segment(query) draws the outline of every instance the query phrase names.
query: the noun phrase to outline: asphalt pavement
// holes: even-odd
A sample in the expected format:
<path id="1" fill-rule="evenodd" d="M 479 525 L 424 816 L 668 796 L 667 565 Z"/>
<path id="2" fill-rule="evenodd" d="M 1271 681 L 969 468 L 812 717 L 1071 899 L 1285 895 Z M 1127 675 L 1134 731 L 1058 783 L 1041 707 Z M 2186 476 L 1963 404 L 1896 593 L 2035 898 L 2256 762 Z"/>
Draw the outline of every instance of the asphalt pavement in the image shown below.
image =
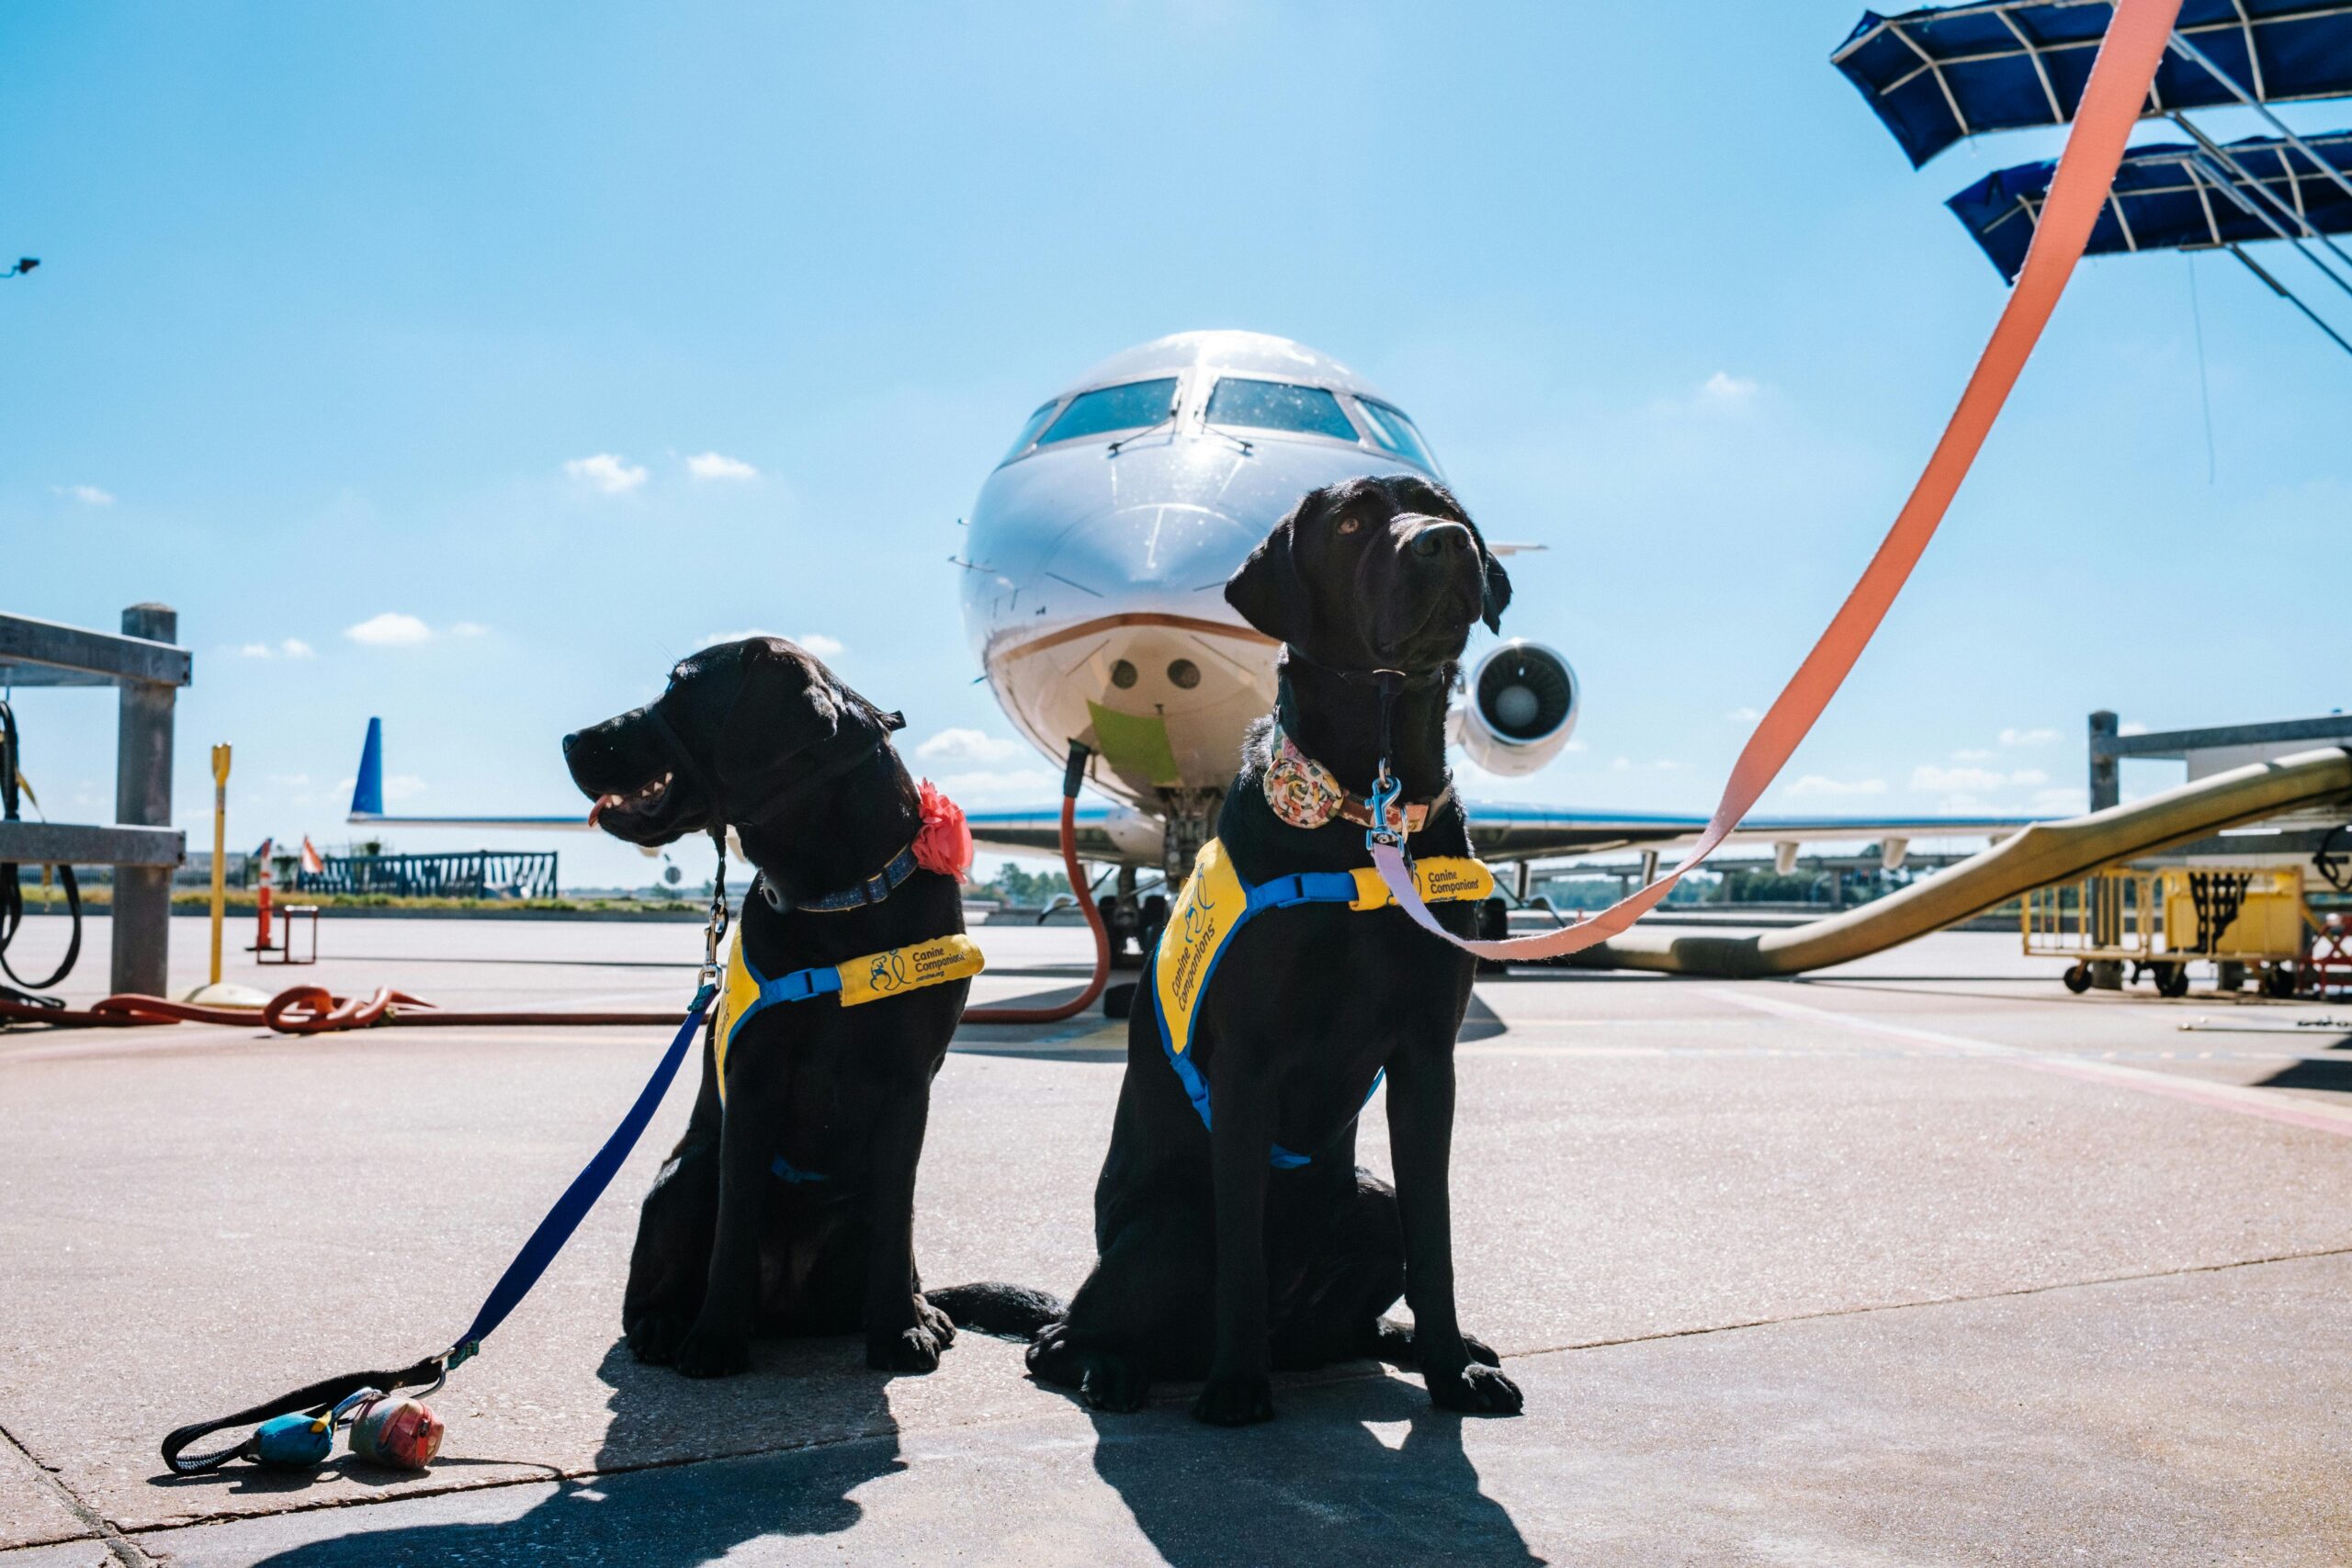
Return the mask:
<path id="1" fill-rule="evenodd" d="M 392 1030 L 300 1040 L 210 1025 L 0 1034 L 0 1568 L 103 1562 L 1131 1563 L 2297 1563 L 2352 1562 L 2352 1364 L 2339 1344 L 2352 1268 L 2352 1004 L 2069 993 L 2010 936 L 1950 933 L 1795 983 L 1542 972 L 1482 982 L 1461 1044 L 1454 1224 L 1463 1322 L 1496 1345 L 1528 1397 L 1519 1419 L 1466 1419 L 1430 1410 L 1416 1378 L 1363 1364 L 1282 1382 L 1277 1422 L 1236 1432 L 1196 1426 L 1178 1387 L 1136 1416 L 1100 1416 L 1024 1377 L 1017 1348 L 967 1333 L 927 1378 L 870 1373 L 854 1339 L 763 1343 L 749 1375 L 705 1383 L 635 1364 L 616 1339 L 635 1202 L 684 1121 L 691 1089 L 675 1089 L 645 1142 L 534 1295 L 434 1402 L 449 1425 L 441 1460 L 417 1477 L 341 1459 L 313 1474 L 165 1475 L 154 1446 L 169 1427 L 344 1368 L 410 1360 L 451 1340 L 506 1258 L 632 1098 L 664 1040 L 648 1028 Z M 1123 1032 L 1095 1017 L 1056 1027 L 967 1027 L 937 1084 L 919 1194 L 918 1252 L 926 1280 L 1012 1279 L 1068 1293 L 1091 1260 L 1090 1198 L 1122 1066 Z M 398 987 L 454 1007 L 682 1006 L 700 945 L 691 925 L 334 919 L 315 969 L 229 965 L 233 981 Z M 1084 967 L 1083 931 L 983 927 L 985 1001 L 1067 996 Z M 201 979 L 202 925 L 174 927 L 179 982 Z M 1388 1159 L 1378 1105 L 1365 1120 L 1366 1161 Z M 103 920 L 79 977 L 106 974 Z"/>

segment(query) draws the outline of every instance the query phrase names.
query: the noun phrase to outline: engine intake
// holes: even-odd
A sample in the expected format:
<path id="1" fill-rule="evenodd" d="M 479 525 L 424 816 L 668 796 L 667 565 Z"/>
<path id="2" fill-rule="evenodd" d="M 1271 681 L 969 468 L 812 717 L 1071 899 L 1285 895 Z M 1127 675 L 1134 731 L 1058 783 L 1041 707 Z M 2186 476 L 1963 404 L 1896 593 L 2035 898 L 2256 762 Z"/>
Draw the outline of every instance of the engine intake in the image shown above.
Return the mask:
<path id="1" fill-rule="evenodd" d="M 1529 774 L 1558 754 L 1569 739 L 1578 715 L 1580 686 L 1568 660 L 1551 649 L 1521 638 L 1503 642 L 1481 660 L 1468 681 L 1466 699 L 1459 713 L 1456 738 L 1473 762 L 1488 773 L 1508 776 Z"/>

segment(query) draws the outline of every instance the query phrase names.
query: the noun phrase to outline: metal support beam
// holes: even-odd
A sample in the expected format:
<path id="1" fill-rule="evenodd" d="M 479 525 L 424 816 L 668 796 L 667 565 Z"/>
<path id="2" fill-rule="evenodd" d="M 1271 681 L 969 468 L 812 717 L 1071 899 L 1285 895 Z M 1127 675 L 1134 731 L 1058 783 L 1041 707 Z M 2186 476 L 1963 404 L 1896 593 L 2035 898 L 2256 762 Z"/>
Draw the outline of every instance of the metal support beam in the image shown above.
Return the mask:
<path id="1" fill-rule="evenodd" d="M 2120 779 L 2117 766 L 2119 727 L 2118 716 L 2110 711 L 2102 710 L 2090 714 L 2088 723 L 2088 754 L 2089 758 L 2088 803 L 2092 812 L 2109 808 L 2120 803 Z"/>
<path id="2" fill-rule="evenodd" d="M 127 681 L 186 686 L 191 678 L 192 657 L 186 649 L 151 638 L 113 635 L 25 616 L 0 614 L 0 683 L 18 687 L 66 685 L 102 686 Z"/>
<path id="3" fill-rule="evenodd" d="M 19 865 L 96 865 L 175 868 L 185 861 L 185 834 L 177 829 L 153 827 L 71 825 L 29 821 L 0 822 L 0 863 Z"/>
<path id="4" fill-rule="evenodd" d="M 167 828 L 172 816 L 172 765 L 176 682 L 126 677 L 119 693 L 117 823 Z M 124 865 L 116 870 L 113 896 L 110 985 L 113 991 L 164 995 L 167 987 L 171 870 L 162 865 Z M 123 636 L 165 645 L 175 641 L 176 612 L 162 604 L 141 604 L 121 613 Z"/>
<path id="5" fill-rule="evenodd" d="M 2352 740 L 2352 715 L 2332 715 L 2311 718 L 2120 736 L 2117 733 L 2112 714 L 2094 714 L 2091 717 L 2091 750 L 2095 768 L 2099 757 L 2179 760 L 2190 751 L 2243 746 Z M 2099 807 L 2095 775 L 2093 807 Z M 2109 722 L 2103 736 L 2098 723 L 2103 717 Z"/>

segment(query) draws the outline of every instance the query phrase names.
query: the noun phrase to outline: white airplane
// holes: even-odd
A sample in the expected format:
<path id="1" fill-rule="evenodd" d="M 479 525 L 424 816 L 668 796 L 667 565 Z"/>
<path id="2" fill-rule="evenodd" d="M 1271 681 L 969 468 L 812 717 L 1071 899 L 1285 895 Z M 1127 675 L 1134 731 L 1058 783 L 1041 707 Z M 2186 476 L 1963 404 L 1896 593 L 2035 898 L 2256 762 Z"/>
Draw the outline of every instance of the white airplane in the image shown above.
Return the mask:
<path id="1" fill-rule="evenodd" d="M 1105 905 L 1115 931 L 1147 944 L 1165 901 L 1140 894 L 1146 871 L 1179 883 L 1211 830 L 1249 726 L 1274 705 L 1276 644 L 1245 624 L 1222 596 L 1227 576 L 1304 493 L 1325 484 L 1365 474 L 1443 475 L 1426 441 L 1404 409 L 1341 364 L 1289 339 L 1222 330 L 1172 334 L 1112 356 L 1036 407 L 978 493 L 961 555 L 965 623 L 986 680 L 1014 728 L 1057 765 L 1076 739 L 1091 748 L 1089 781 L 1114 804 L 1082 806 L 1078 816 L 1080 858 L 1119 868 Z M 1514 637 L 1489 649 L 1464 676 L 1453 734 L 1469 758 L 1488 773 L 1524 776 L 1559 754 L 1577 720 L 1582 689 L 1566 658 L 1544 645 Z M 1474 847 L 1491 863 L 1632 847 L 1652 852 L 1689 843 L 1705 825 L 1701 816 L 1465 802 Z M 1773 842 L 1784 865 L 1802 840 L 1881 839 L 1891 867 L 1912 838 L 2004 835 L 2029 818 L 1750 818 L 1736 836 Z M 393 817 L 382 810 L 380 726 L 372 719 L 349 818 L 353 825 L 586 829 L 584 817 Z M 1057 853 L 1059 804 L 967 814 L 978 841 L 1003 852 Z"/>
<path id="2" fill-rule="evenodd" d="M 989 684 L 1015 728 L 1057 763 L 1075 739 L 1091 747 L 1091 783 L 1117 804 L 1080 812 L 1080 857 L 1119 865 L 1115 925 L 1148 928 L 1158 909 L 1133 909 L 1138 868 L 1155 868 L 1174 884 L 1211 830 L 1249 726 L 1274 705 L 1276 644 L 1245 624 L 1222 595 L 1227 578 L 1304 493 L 1363 474 L 1443 475 L 1427 442 L 1405 410 L 1345 366 L 1300 344 L 1261 333 L 1180 333 L 1105 359 L 1036 409 L 979 492 L 963 556 L 965 625 Z M 1452 733 L 1470 759 L 1488 773 L 1524 776 L 1559 754 L 1578 719 L 1582 688 L 1567 659 L 1543 644 L 1515 637 L 1492 648 L 1464 675 Z M 1705 824 L 1701 816 L 1465 802 L 1474 847 L 1494 863 L 1632 846 L 1658 851 L 1691 841 Z M 1880 838 L 1892 865 L 1911 838 L 2007 833 L 2027 818 L 1751 818 L 1736 836 L 1774 842 L 1785 863 L 1802 840 Z M 969 813 L 976 839 L 999 850 L 1045 852 L 1058 846 L 1058 807 Z"/>

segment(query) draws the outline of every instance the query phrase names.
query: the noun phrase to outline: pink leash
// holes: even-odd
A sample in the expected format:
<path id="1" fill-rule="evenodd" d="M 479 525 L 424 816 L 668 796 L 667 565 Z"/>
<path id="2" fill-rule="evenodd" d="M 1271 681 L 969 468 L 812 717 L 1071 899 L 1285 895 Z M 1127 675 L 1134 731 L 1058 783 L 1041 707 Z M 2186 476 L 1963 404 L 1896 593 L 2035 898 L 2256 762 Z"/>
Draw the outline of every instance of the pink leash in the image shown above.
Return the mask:
<path id="1" fill-rule="evenodd" d="M 1939 525 L 2035 346 L 2086 245 L 2165 51 L 2181 0 L 2117 0 L 2023 267 L 1994 333 L 1921 478 L 1869 566 L 1828 627 L 1754 731 L 1703 833 L 1686 857 L 1666 875 L 1587 920 L 1553 931 L 1502 941 L 1463 940 L 1442 928 L 1417 893 L 1400 834 L 1377 829 L 1367 836 L 1373 861 L 1399 907 L 1424 929 L 1461 949 L 1495 960 L 1532 960 L 1572 953 L 1625 931 L 1714 850 L 1755 804 L 1815 724 L 1871 639 Z M 1386 802 L 1374 803 L 1374 820 L 1387 823 Z"/>

